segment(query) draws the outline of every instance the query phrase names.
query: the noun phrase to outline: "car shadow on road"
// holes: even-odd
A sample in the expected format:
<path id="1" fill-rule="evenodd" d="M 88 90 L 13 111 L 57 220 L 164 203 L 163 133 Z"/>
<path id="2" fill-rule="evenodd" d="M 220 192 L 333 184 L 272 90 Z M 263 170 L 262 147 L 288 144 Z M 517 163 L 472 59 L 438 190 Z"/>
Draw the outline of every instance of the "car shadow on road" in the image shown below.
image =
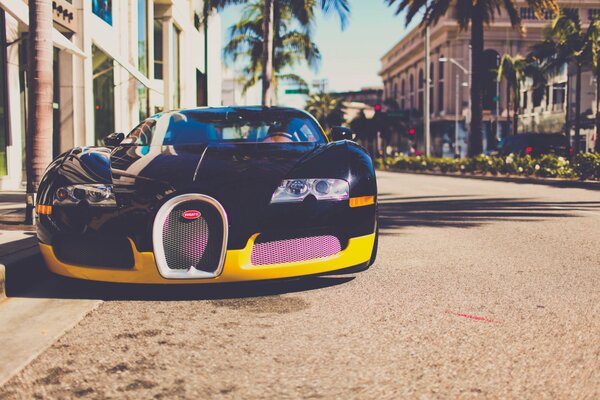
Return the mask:
<path id="1" fill-rule="evenodd" d="M 551 219 L 582 216 L 577 212 L 586 211 L 600 211 L 600 202 L 588 201 L 580 201 L 548 202 L 514 198 L 477 198 L 466 196 L 462 198 L 437 198 L 428 200 L 424 199 L 416 201 L 412 198 L 399 198 L 383 200 L 379 203 L 379 222 L 382 235 L 394 235 L 393 229 L 409 227 L 446 227 L 469 228 L 496 221 L 539 221 Z"/>
<path id="2" fill-rule="evenodd" d="M 153 285 L 141 284 L 111 283 L 89 281 L 67 278 L 52 274 L 43 282 L 26 290 L 19 290 L 9 293 L 9 297 L 76 299 L 87 299 L 109 301 L 179 301 L 202 300 L 216 300 L 276 296 L 285 294 L 315 290 L 339 285 L 352 281 L 355 276 L 312 276 L 295 279 L 234 283 L 204 284 L 187 284 L 173 285 L 157 284 Z"/>

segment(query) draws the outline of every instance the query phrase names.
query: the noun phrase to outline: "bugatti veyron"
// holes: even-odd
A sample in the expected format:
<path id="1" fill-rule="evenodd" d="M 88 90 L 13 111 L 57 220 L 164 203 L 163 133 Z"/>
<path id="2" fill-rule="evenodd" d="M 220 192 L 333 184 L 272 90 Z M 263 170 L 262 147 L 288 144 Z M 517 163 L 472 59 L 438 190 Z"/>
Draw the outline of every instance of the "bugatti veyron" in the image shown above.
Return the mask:
<path id="1" fill-rule="evenodd" d="M 362 270 L 374 263 L 377 247 L 377 187 L 372 161 L 364 149 L 351 140 L 353 132 L 341 127 L 332 129 L 333 140 L 329 140 L 315 119 L 305 112 L 290 108 L 224 107 L 191 109 L 160 113 L 145 120 L 127 135 L 120 133 L 111 134 L 104 141 L 104 146 L 75 148 L 53 160 L 40 184 L 36 206 L 38 217 L 37 233 L 41 252 L 49 269 L 58 274 L 76 278 L 102 281 L 148 283 L 211 283 L 285 278 Z"/>

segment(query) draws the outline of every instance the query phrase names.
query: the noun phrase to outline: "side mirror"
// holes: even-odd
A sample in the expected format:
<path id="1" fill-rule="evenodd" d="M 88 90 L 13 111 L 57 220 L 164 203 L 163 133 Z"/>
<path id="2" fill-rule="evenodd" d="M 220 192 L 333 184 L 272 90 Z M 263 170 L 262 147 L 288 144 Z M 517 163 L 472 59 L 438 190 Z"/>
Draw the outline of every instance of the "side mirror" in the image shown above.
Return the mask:
<path id="1" fill-rule="evenodd" d="M 103 139 L 105 146 L 110 147 L 114 147 L 119 145 L 125 138 L 125 134 L 121 132 L 117 132 L 110 134 Z"/>
<path id="2" fill-rule="evenodd" d="M 332 127 L 331 134 L 332 137 L 334 141 L 345 140 L 353 140 L 356 138 L 356 134 L 350 129 L 345 127 L 339 126 L 334 126 L 336 127 Z"/>

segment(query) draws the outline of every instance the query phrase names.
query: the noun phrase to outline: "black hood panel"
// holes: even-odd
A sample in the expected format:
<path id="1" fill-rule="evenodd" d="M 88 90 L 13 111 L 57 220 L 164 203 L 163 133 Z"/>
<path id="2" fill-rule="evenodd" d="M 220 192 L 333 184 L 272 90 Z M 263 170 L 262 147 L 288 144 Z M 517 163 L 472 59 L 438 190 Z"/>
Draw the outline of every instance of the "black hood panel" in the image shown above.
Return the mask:
<path id="1" fill-rule="evenodd" d="M 165 199 L 185 193 L 201 193 L 212 197 L 222 204 L 227 213 L 230 226 L 230 242 L 236 243 L 244 241 L 258 229 L 268 206 L 273 192 L 282 180 L 306 157 L 316 149 L 317 145 L 309 143 L 296 143 L 292 144 L 234 144 L 171 146 L 135 146 L 117 148 L 111 155 L 111 170 L 117 196 L 126 209 L 131 207 L 139 209 L 139 204 L 151 205 L 147 212 L 155 213 Z"/>

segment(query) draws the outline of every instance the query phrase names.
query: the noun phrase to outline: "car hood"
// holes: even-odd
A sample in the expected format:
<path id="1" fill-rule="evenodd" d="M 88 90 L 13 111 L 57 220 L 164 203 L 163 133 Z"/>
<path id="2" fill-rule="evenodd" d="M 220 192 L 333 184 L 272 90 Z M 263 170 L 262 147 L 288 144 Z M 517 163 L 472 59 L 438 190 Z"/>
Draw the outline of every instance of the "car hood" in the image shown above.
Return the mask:
<path id="1" fill-rule="evenodd" d="M 228 187 L 237 187 L 251 185 L 259 185 L 266 182 L 276 185 L 291 171 L 298 162 L 316 149 L 318 145 L 311 143 L 302 143 L 286 144 L 275 143 L 271 144 L 222 144 L 166 146 L 119 146 L 111 153 L 110 160 L 112 179 L 115 186 L 124 185 L 141 184 L 149 182 L 162 183 L 175 190 L 200 189 L 204 192 L 209 187 L 215 186 Z"/>

